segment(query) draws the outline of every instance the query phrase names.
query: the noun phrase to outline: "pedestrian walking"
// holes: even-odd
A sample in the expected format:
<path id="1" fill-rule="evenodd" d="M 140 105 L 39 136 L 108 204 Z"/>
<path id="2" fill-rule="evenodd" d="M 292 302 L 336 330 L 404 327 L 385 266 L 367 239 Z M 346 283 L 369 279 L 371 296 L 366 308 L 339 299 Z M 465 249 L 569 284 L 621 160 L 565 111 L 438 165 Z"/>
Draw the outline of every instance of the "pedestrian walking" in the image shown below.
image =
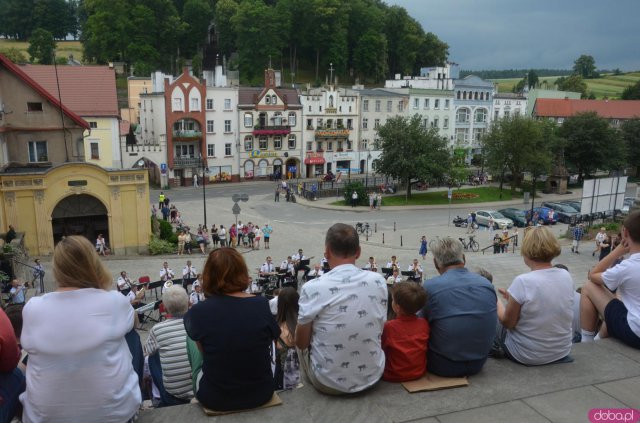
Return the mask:
<path id="1" fill-rule="evenodd" d="M 582 223 L 581 223 L 575 227 L 573 231 L 573 238 L 571 251 L 574 253 L 579 254 L 579 248 L 580 242 L 582 239 L 584 235 L 584 228 Z"/>
<path id="2" fill-rule="evenodd" d="M 427 240 L 425 235 L 421 236 L 419 253 L 422 257 L 424 261 L 427 253 Z"/>
<path id="3" fill-rule="evenodd" d="M 198 186 L 198 175 L 194 173 L 193 178 L 193 184 L 194 188 L 197 188 Z"/>
<path id="4" fill-rule="evenodd" d="M 274 202 L 279 202 L 280 200 L 280 189 L 278 185 L 276 185 L 275 193 Z"/>

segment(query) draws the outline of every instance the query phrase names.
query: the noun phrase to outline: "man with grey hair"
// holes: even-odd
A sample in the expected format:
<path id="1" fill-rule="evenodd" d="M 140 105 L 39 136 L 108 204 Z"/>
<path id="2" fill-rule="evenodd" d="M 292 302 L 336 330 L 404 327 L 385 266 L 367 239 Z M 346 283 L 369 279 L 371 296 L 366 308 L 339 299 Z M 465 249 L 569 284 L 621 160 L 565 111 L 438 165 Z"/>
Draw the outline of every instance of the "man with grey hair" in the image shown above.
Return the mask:
<path id="1" fill-rule="evenodd" d="M 186 333 L 183 321 L 183 317 L 189 306 L 189 299 L 186 292 L 181 286 L 173 285 L 164 289 L 162 296 L 162 300 L 168 314 L 167 320 L 158 323 L 150 330 L 148 339 L 144 347 L 145 356 L 149 356 L 149 367 L 153 381 L 161 393 L 160 406 L 167 406 L 188 403 L 194 396 L 192 388 L 191 369 L 187 352 Z"/>
<path id="2" fill-rule="evenodd" d="M 497 321 L 497 298 L 493 286 L 487 279 L 465 268 L 465 258 L 460 241 L 448 237 L 431 241 L 430 248 L 434 256 L 433 262 L 440 276 L 424 281 L 423 287 L 428 294 L 428 301 L 422 311 L 423 316 L 430 322 L 430 333 L 427 357 L 427 366 L 430 373 L 446 377 L 460 377 L 478 373 L 485 363 L 493 342 Z"/>

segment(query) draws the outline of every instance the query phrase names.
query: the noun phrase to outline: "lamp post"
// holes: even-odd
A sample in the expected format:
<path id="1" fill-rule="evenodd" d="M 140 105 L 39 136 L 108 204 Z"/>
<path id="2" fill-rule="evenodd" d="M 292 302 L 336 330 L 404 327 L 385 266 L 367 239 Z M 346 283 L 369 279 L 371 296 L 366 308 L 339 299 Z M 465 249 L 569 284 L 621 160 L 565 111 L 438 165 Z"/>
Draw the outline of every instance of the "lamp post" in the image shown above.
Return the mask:
<path id="1" fill-rule="evenodd" d="M 366 165 L 365 182 L 365 186 L 368 187 L 368 177 L 369 161 L 372 157 L 369 149 L 367 149 Z"/>
<path id="2" fill-rule="evenodd" d="M 205 190 L 206 178 L 206 173 L 208 173 L 208 169 L 205 168 L 205 162 L 206 158 L 201 155 L 202 177 L 202 192 L 203 202 L 204 224 L 205 228 L 207 225 L 207 221 L 206 200 L 206 194 Z"/>

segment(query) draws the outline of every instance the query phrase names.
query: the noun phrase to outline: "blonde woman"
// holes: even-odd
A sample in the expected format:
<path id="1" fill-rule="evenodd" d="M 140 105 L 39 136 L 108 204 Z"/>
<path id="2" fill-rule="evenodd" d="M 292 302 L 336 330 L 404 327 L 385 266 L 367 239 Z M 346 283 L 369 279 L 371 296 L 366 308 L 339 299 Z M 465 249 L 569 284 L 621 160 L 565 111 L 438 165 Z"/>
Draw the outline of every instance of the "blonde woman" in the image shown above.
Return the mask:
<path id="1" fill-rule="evenodd" d="M 520 275 L 515 278 L 508 290 L 501 288 L 497 289 L 506 301 L 506 306 L 498 299 L 498 318 L 502 327 L 499 327 L 498 341 L 507 357 L 519 363 L 527 365 L 543 365 L 565 358 L 569 354 L 572 344 L 572 326 L 574 295 L 574 284 L 569 271 L 551 266 L 551 261 L 561 253 L 560 245 L 554 235 L 544 227 L 535 227 L 527 231 L 522 244 L 521 251 L 524 262 L 532 271 Z"/>
<path id="2" fill-rule="evenodd" d="M 27 388 L 20 398 L 24 407 L 23 422 L 80 422 L 123 422 L 132 419 L 136 414 L 141 402 L 141 394 L 137 376 L 132 365 L 132 357 L 124 337 L 134 326 L 134 311 L 126 297 L 116 291 L 111 291 L 112 278 L 100 260 L 93 246 L 85 237 L 69 236 L 59 242 L 53 253 L 53 273 L 57 289 L 40 297 L 34 297 L 24 306 L 23 315 L 22 347 L 30 354 L 26 374 Z"/>

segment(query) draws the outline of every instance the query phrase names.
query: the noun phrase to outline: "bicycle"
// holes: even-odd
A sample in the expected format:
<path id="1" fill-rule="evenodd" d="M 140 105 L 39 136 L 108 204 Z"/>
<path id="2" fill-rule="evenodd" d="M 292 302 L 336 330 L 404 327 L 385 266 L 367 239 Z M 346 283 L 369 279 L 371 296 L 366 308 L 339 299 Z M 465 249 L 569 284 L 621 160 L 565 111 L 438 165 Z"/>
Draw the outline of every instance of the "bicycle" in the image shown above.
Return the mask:
<path id="1" fill-rule="evenodd" d="M 465 251 L 469 251 L 470 250 L 474 252 L 480 251 L 479 250 L 479 244 L 475 239 L 475 237 L 476 236 L 472 235 L 468 237 L 468 242 L 466 242 L 464 238 L 459 238 L 459 239 L 463 246 Z"/>
<path id="2" fill-rule="evenodd" d="M 372 234 L 372 231 L 370 226 L 368 222 L 367 223 L 357 222 L 356 225 L 356 230 L 358 234 L 365 235 L 369 238 Z"/>

